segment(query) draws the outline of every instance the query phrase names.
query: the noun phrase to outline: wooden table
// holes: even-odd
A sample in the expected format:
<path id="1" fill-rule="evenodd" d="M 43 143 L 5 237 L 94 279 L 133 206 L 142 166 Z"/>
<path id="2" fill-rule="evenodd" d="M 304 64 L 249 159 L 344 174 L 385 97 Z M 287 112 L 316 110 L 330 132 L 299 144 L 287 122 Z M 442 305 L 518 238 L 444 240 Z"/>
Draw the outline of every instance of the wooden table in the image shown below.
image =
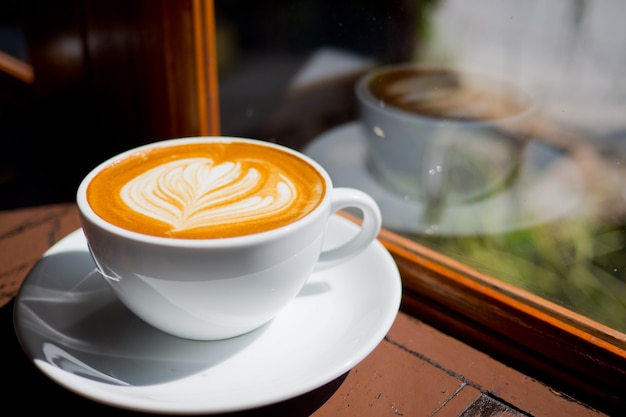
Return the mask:
<path id="1" fill-rule="evenodd" d="M 315 391 L 282 403 L 232 415 L 251 416 L 313 416 L 322 417 L 359 416 L 523 416 L 599 416 L 603 414 L 480 352 L 400 310 L 392 327 L 385 338 L 371 354 L 345 375 Z M 80 415 L 90 412 L 114 412 L 116 416 L 140 414 L 116 409 L 88 400 L 61 387 L 38 370 L 25 355 L 16 338 L 12 318 L 13 300 L 24 278 L 46 249 L 80 226 L 76 206 L 71 203 L 0 211 L 0 330 L 4 364 L 3 406 L 18 409 L 20 414 L 36 413 L 43 409 L 55 410 Z"/>

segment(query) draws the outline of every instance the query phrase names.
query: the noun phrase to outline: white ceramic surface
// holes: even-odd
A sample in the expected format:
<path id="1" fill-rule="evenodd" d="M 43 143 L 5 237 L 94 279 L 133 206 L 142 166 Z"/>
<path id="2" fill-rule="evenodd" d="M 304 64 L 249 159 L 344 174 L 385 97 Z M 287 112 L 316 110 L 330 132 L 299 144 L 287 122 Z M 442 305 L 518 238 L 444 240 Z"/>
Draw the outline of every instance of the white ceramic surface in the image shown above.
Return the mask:
<path id="1" fill-rule="evenodd" d="M 26 353 L 43 373 L 62 386 L 92 400 L 117 407 L 139 411 L 182 414 L 215 414 L 255 408 L 296 397 L 329 383 L 347 372 L 370 354 L 386 335 L 398 312 L 401 294 L 400 276 L 392 257 L 379 241 L 374 241 L 363 253 L 341 265 L 313 274 L 298 296 L 274 319 L 260 328 L 242 336 L 222 341 L 195 341 L 174 337 L 145 324 L 122 305 L 96 271 L 88 252 L 82 230 L 77 230 L 52 247 L 29 274 L 19 292 L 15 304 L 15 328 L 17 336 Z M 326 246 L 336 246 L 358 231 L 356 224 L 334 215 L 329 224 Z"/>
<path id="2" fill-rule="evenodd" d="M 195 137 L 157 142 L 133 149 L 104 162 L 90 172 L 80 184 L 76 197 L 84 233 L 99 271 L 123 303 L 138 316 L 153 326 L 176 336 L 200 340 L 216 340 L 240 335 L 257 328 L 271 319 L 297 295 L 312 271 L 346 261 L 368 247 L 378 234 L 381 224 L 380 211 L 375 201 L 365 193 L 357 189 L 333 187 L 330 177 L 319 164 L 294 150 L 271 143 L 242 138 L 222 137 Z M 208 143 L 243 142 L 281 149 L 298 157 L 314 167 L 324 178 L 326 191 L 319 205 L 302 218 L 284 226 L 259 233 L 218 239 L 183 239 L 151 236 L 127 230 L 105 221 L 93 211 L 87 200 L 87 189 L 92 178 L 104 168 L 131 153 L 157 147 L 194 143 Z M 360 210 L 365 216 L 357 234 L 342 245 L 328 250 L 322 250 L 326 226 L 333 213 L 348 207 Z"/>
<path id="3" fill-rule="evenodd" d="M 314 139 L 303 151 L 326 168 L 336 186 L 349 186 L 364 190 L 378 202 L 383 218 L 383 227 L 402 233 L 414 233 L 440 236 L 493 234 L 526 228 L 549 222 L 567 215 L 573 215 L 584 206 L 585 185 L 580 168 L 574 160 L 542 144 L 531 141 L 525 152 L 523 162 L 517 175 L 508 187 L 486 198 L 469 203 L 450 204 L 444 207 L 440 213 L 430 217 L 424 204 L 389 189 L 373 178 L 366 162 L 368 149 L 359 122 L 351 122 L 332 129 Z"/>

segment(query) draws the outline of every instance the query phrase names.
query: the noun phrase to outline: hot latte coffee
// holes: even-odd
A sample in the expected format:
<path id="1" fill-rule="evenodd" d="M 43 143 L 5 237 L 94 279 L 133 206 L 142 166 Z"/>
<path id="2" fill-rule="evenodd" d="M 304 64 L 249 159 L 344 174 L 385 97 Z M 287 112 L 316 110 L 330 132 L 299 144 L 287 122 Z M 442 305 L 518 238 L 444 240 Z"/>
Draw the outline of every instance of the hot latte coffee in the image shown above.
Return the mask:
<path id="1" fill-rule="evenodd" d="M 123 152 L 99 164 L 84 177 L 77 190 L 76 201 L 84 236 L 97 271 L 121 302 L 146 323 L 175 336 L 197 340 L 217 340 L 243 335 L 270 321 L 298 295 L 313 272 L 333 267 L 349 260 L 367 250 L 375 240 L 381 228 L 381 213 L 374 199 L 362 191 L 348 187 L 335 187 L 324 168 L 308 156 L 283 146 L 253 139 L 220 136 L 179 137 L 149 144 Z M 361 211 L 363 221 L 351 229 L 356 232 L 331 247 L 325 246 L 326 233 L 332 226 L 334 215 L 343 208 Z"/>
<path id="2" fill-rule="evenodd" d="M 317 170 L 306 161 L 293 154 L 275 147 L 245 141 L 219 142 L 179 144 L 136 151 L 109 165 L 94 177 L 87 190 L 87 199 L 94 212 L 103 219 L 124 229 L 154 236 L 197 239 L 234 237 L 266 231 L 290 224 L 305 216 L 317 207 L 325 194 L 325 180 Z"/>

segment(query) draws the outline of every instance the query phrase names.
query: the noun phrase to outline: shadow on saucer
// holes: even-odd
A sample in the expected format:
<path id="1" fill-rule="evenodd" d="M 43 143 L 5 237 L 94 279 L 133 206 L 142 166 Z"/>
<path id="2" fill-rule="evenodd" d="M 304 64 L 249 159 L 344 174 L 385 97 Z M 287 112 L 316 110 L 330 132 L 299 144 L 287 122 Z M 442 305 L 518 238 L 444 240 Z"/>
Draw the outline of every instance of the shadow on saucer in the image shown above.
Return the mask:
<path id="1" fill-rule="evenodd" d="M 242 350 L 262 334 L 264 327 L 239 337 L 217 341 L 195 341 L 176 337 L 163 332 L 149 325 L 129 311 L 117 298 L 104 280 L 95 269 L 89 253 L 82 251 L 73 251 L 44 257 L 34 267 L 21 290 L 15 312 L 18 336 L 21 342 L 32 355 L 32 359 L 94 381 L 123 386 L 138 386 L 164 383 L 196 374 L 222 362 Z"/>

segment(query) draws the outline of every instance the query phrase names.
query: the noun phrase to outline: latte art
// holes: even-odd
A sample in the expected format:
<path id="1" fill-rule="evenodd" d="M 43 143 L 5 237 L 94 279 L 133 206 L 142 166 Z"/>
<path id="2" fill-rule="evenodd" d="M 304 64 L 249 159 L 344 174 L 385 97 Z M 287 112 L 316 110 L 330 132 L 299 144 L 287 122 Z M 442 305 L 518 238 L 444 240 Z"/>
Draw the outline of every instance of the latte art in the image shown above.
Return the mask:
<path id="1" fill-rule="evenodd" d="M 123 228 L 143 233 L 167 237 L 202 238 L 230 237 L 260 232 L 291 223 L 307 214 L 319 204 L 324 194 L 325 182 L 315 168 L 292 154 L 270 147 L 241 143 L 207 143 L 159 148 L 133 154 L 103 170 L 91 183 L 88 192 L 88 199 L 95 212 L 104 219 Z"/>
<path id="2" fill-rule="evenodd" d="M 124 202 L 135 211 L 171 225 L 174 232 L 201 227 L 245 220 L 248 221 L 279 213 L 289 208 L 297 196 L 294 185 L 286 178 L 267 170 L 260 172 L 261 167 L 244 170 L 241 163 L 226 162 L 216 166 L 210 158 L 194 158 L 175 161 L 152 169 L 132 180 L 122 188 L 121 195 Z"/>

